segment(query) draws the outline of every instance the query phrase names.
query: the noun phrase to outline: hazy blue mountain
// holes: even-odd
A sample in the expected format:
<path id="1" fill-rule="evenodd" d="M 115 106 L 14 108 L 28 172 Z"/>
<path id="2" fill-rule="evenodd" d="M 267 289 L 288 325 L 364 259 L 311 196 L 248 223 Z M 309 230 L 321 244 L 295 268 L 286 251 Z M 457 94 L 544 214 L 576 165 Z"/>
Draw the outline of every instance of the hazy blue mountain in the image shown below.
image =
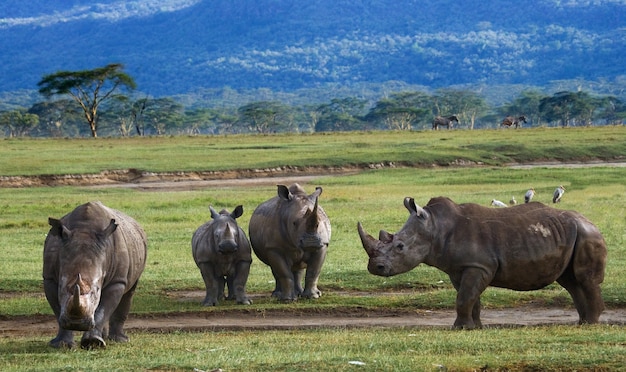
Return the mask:
<path id="1" fill-rule="evenodd" d="M 484 0 L 455 1 L 409 0 L 123 0 L 30 0 L 5 0 L 0 5 L 0 92 L 34 88 L 43 75 L 61 70 L 84 70 L 119 61 L 137 81 L 139 90 L 155 96 L 181 94 L 204 88 L 230 87 L 234 89 L 267 88 L 286 91 L 332 83 L 343 85 L 397 81 L 434 88 L 461 84 L 525 84 L 542 86 L 556 80 L 573 79 L 613 81 L 624 78 L 626 62 L 626 0 L 542 0 L 530 1 Z"/>

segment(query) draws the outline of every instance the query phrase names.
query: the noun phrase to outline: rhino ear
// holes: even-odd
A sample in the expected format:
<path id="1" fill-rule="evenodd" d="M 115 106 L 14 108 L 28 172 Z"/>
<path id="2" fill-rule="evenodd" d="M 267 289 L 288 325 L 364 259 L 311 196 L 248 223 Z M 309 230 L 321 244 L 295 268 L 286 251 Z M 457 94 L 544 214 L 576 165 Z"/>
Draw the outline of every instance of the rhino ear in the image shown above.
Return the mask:
<path id="1" fill-rule="evenodd" d="M 428 217 L 428 212 L 416 205 L 414 199 L 410 197 L 406 197 L 404 200 L 404 206 L 408 209 L 411 214 L 414 214 L 419 217 L 424 218 L 424 219 Z"/>
<path id="2" fill-rule="evenodd" d="M 291 195 L 288 188 L 284 185 L 277 185 L 277 190 L 278 196 L 282 199 L 286 200 L 290 200 L 291 199 Z"/>
<path id="3" fill-rule="evenodd" d="M 238 205 L 231 214 L 230 213 L 231 218 L 236 219 L 242 216 L 243 214 L 243 207 L 242 205 Z"/>
<path id="4" fill-rule="evenodd" d="M 64 226 L 59 219 L 49 218 L 49 223 L 51 227 L 50 233 L 54 236 L 60 237 L 60 238 L 64 239 L 68 239 L 71 235 L 71 231 Z"/>
<path id="5" fill-rule="evenodd" d="M 102 239 L 106 239 L 109 236 L 116 230 L 118 226 L 115 222 L 115 219 L 111 219 L 110 222 L 110 223 L 103 231 L 101 235 Z"/>
<path id="6" fill-rule="evenodd" d="M 218 217 L 219 215 L 219 213 L 211 206 L 209 206 L 209 209 L 211 214 L 211 218 L 214 219 Z"/>
<path id="7" fill-rule="evenodd" d="M 323 190 L 322 187 L 318 187 L 320 186 L 316 187 L 315 192 L 311 194 L 311 197 L 317 198 L 321 195 Z"/>

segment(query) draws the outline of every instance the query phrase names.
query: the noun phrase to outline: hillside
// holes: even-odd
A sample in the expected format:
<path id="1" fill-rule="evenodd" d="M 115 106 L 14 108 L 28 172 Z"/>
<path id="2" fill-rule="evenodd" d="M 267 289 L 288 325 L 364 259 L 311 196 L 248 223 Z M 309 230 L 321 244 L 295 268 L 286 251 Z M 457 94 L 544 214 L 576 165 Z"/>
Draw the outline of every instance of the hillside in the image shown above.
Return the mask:
<path id="1" fill-rule="evenodd" d="M 61 70 L 91 69 L 112 62 L 121 62 L 136 80 L 140 91 L 155 96 L 173 95 L 214 88 L 250 89 L 261 88 L 284 91 L 335 84 L 343 86 L 394 81 L 430 88 L 469 84 L 494 86 L 519 84 L 539 86 L 570 79 L 598 82 L 611 86 L 623 84 L 626 43 L 624 24 L 626 2 L 622 0 L 586 1 L 543 0 L 531 2 L 484 0 L 468 1 L 384 0 L 324 0 L 310 1 L 286 0 L 150 0 L 136 1 L 102 0 L 98 1 L 76 0 L 60 2 L 7 0 L 0 8 L 0 92 L 34 88 L 43 75 Z"/>

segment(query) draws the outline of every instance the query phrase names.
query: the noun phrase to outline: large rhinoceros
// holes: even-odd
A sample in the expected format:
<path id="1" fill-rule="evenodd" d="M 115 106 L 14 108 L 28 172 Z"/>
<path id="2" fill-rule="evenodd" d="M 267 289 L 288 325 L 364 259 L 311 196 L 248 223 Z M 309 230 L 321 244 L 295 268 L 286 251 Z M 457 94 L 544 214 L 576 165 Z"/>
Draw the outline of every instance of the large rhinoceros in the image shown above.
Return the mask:
<path id="1" fill-rule="evenodd" d="M 250 243 L 243 230 L 238 226 L 236 219 L 243 214 L 243 207 L 239 204 L 231 214 L 226 210 L 217 212 L 209 205 L 212 219 L 199 227 L 192 236 L 192 254 L 204 280 L 206 289 L 206 295 L 202 305 L 207 306 L 215 306 L 224 296 L 224 285 L 228 286 L 228 299 L 234 299 L 240 304 L 251 304 L 251 300 L 246 295 L 245 287 L 248 277 L 252 260 Z"/>
<path id="2" fill-rule="evenodd" d="M 403 203 L 411 214 L 400 231 L 393 235 L 381 229 L 378 240 L 367 234 L 359 221 L 357 228 L 364 248 L 369 256 L 368 270 L 375 275 L 390 276 L 406 272 L 423 263 L 437 268 L 448 274 L 453 285 L 457 291 L 455 328 L 470 329 L 481 326 L 480 315 L 480 295 L 489 285 L 523 291 L 540 289 L 556 281 L 570 293 L 579 314 L 579 323 L 597 323 L 604 306 L 600 288 L 604 275 L 607 251 L 603 237 L 597 228 L 579 213 L 554 209 L 535 202 L 507 208 L 497 209 L 488 208 L 475 204 L 457 204 L 445 197 L 432 198 L 424 208 L 417 207 L 412 198 L 406 198 Z"/>
<path id="3" fill-rule="evenodd" d="M 278 185 L 278 195 L 258 206 L 252 215 L 249 224 L 249 235 L 253 250 L 260 260 L 271 267 L 276 285 L 272 295 L 284 301 L 295 301 L 299 295 L 306 298 L 317 298 L 321 296 L 321 292 L 316 285 L 324 262 L 331 236 L 331 228 L 329 219 L 321 206 L 318 205 L 318 199 L 323 190 L 319 186 L 314 193 L 307 195 L 303 188 L 297 184 L 293 184 L 288 188 L 283 185 Z M 302 274 L 306 268 L 304 290 L 301 286 Z"/>
<path id="4" fill-rule="evenodd" d="M 123 326 L 129 312 L 132 298 L 140 276 L 145 268 L 147 249 L 147 240 L 144 231 L 134 219 L 116 210 L 107 207 L 97 201 L 81 205 L 60 219 L 49 218 L 50 230 L 45 240 L 43 255 L 43 278 L 46 297 L 57 319 L 59 328 L 57 336 L 49 342 L 52 347 L 74 347 L 73 331 L 84 331 L 81 341 L 82 348 L 106 347 L 105 338 L 119 342 L 127 342 L 128 338 L 123 331 Z"/>

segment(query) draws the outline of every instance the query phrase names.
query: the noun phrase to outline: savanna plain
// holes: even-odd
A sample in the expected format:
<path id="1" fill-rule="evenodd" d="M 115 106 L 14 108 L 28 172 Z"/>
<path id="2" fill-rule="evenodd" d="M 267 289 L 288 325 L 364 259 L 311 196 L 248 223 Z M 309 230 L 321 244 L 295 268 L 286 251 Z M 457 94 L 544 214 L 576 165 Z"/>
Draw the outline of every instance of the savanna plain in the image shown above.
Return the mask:
<path id="1" fill-rule="evenodd" d="M 409 195 L 421 206 L 434 196 L 446 196 L 459 203 L 471 202 L 489 206 L 492 199 L 523 201 L 524 192 L 533 186 L 536 200 L 550 205 L 553 190 L 562 184 L 567 192 L 556 208 L 579 211 L 599 227 L 607 242 L 608 256 L 602 295 L 608 310 L 626 313 L 626 170 L 626 127 L 538 128 L 515 130 L 368 132 L 326 134 L 74 139 L 0 139 L 0 323 L 48 321 L 54 317 L 42 291 L 42 245 L 49 229 L 48 217 L 60 217 L 86 201 L 98 200 L 135 218 L 146 230 L 149 240 L 148 262 L 135 295 L 130 318 L 148 321 L 189 314 L 206 318 L 206 327 L 166 327 L 129 330 L 130 343 L 108 343 L 105 350 L 55 350 L 46 343 L 55 336 L 55 329 L 0 333 L 0 369 L 8 371 L 105 370 L 184 371 L 391 371 L 520 371 L 626 371 L 626 325 L 601 318 L 601 324 L 580 326 L 573 322 L 520 326 L 515 323 L 490 325 L 474 331 L 453 331 L 448 324 L 356 327 L 319 324 L 314 327 L 228 329 L 212 327 L 211 320 L 221 317 L 272 317 L 347 316 L 363 318 L 376 314 L 393 317 L 411 315 L 417 320 L 425 313 L 454 309 L 455 291 L 446 274 L 424 264 L 407 273 L 385 279 L 367 273 L 367 259 L 355 227 L 359 220 L 371 234 L 381 229 L 399 231 L 409 215 L 401 202 Z M 191 256 L 191 237 L 195 229 L 210 218 L 208 206 L 230 209 L 242 204 L 245 214 L 237 220 L 245 232 L 254 207 L 277 194 L 274 179 L 259 184 L 243 178 L 315 175 L 300 183 L 310 193 L 318 186 L 324 188 L 320 200 L 332 223 L 332 240 L 318 285 L 324 294 L 319 299 L 282 303 L 270 297 L 274 284 L 270 269 L 254 257 L 247 288 L 254 304 L 246 306 L 223 300 L 217 307 L 201 307 L 204 285 Z M 531 314 L 538 309 L 560 309 L 575 312 L 570 296 L 557 283 L 539 291 L 519 292 L 489 287 L 481 298 L 484 310 L 522 308 Z M 110 172 L 128 170 L 150 176 L 127 183 L 99 180 Z M 186 181 L 185 187 L 146 187 L 167 176 L 170 183 Z M 228 183 L 201 184 L 200 178 L 230 178 Z M 83 180 L 76 175 L 94 175 Z"/>

